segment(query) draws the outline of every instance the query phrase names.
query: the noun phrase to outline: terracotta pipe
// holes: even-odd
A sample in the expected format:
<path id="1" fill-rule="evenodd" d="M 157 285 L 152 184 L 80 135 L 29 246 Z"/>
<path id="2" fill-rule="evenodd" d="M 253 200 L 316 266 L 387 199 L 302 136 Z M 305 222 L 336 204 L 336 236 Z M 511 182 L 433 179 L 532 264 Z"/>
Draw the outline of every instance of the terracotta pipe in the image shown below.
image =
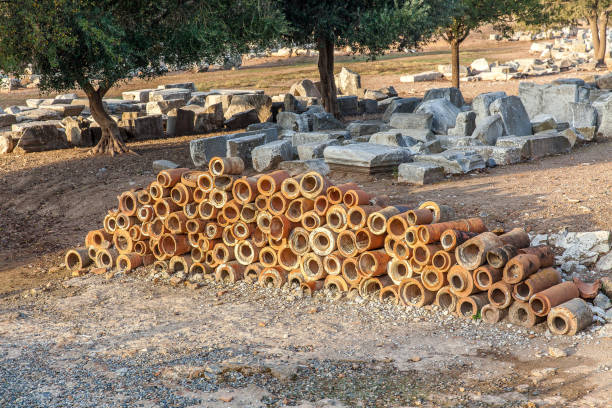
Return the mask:
<path id="1" fill-rule="evenodd" d="M 400 299 L 404 305 L 408 305 L 416 307 L 421 307 L 433 303 L 436 293 L 428 290 L 423 285 L 419 276 L 415 278 L 409 278 L 402 281 L 399 288 L 399 293 Z"/>
<path id="2" fill-rule="evenodd" d="M 317 281 L 307 282 L 303 282 L 300 287 L 301 290 L 304 296 L 312 296 L 315 291 L 318 291 L 323 289 L 324 285 L 324 281 L 323 280 L 319 280 Z"/>
<path id="3" fill-rule="evenodd" d="M 439 250 L 433 255 L 431 259 L 431 263 L 434 268 L 440 272 L 445 273 L 449 271 L 452 266 L 456 264 L 455 254 L 447 252 L 443 250 Z"/>
<path id="4" fill-rule="evenodd" d="M 240 263 L 244 265 L 249 265 L 259 261 L 259 255 L 260 249 L 256 246 L 249 240 L 245 240 L 238 243 L 235 248 L 234 252 L 236 260 Z"/>
<path id="5" fill-rule="evenodd" d="M 502 309 L 509 307 L 513 300 L 512 294 L 514 286 L 503 281 L 498 281 L 491 285 L 488 291 L 488 298 L 490 303 L 497 308 Z"/>
<path id="6" fill-rule="evenodd" d="M 419 226 L 415 225 L 408 228 L 404 237 L 405 240 L 409 246 L 414 247 L 420 243 L 419 235 L 418 234 L 418 230 Z"/>
<path id="7" fill-rule="evenodd" d="M 220 176 L 213 176 L 213 187 L 218 190 L 227 192 L 228 194 L 231 193 L 233 184 L 236 178 L 232 176 L 228 175 L 222 175 Z"/>
<path id="8" fill-rule="evenodd" d="M 346 294 L 347 299 L 353 300 L 361 296 L 359 294 L 359 289 L 358 285 L 356 286 L 350 286 L 348 291 Z"/>
<path id="9" fill-rule="evenodd" d="M 116 227 L 117 225 L 116 231 L 119 230 L 127 230 L 134 225 L 138 223 L 138 221 L 137 217 L 129 216 L 129 217 L 122 213 L 121 213 L 117 215 L 116 220 Z"/>
<path id="10" fill-rule="evenodd" d="M 256 223 L 257 215 L 257 210 L 253 203 L 248 203 L 244 204 L 243 203 L 240 213 L 240 220 L 246 223 Z"/>
<path id="11" fill-rule="evenodd" d="M 538 271 L 541 266 L 537 255 L 529 254 L 520 254 L 509 260 L 503 271 L 503 280 L 508 283 L 513 284 L 519 283 Z"/>
<path id="12" fill-rule="evenodd" d="M 558 335 L 567 335 L 572 336 L 589 326 L 593 321 L 593 314 L 591 309 L 585 301 L 579 298 L 574 298 L 551 309 L 547 317 L 547 324 L 551 332 Z"/>
<path id="13" fill-rule="evenodd" d="M 527 302 L 530 300 L 533 295 L 557 284 L 561 283 L 561 275 L 556 269 L 549 267 L 540 270 L 532 275 L 527 279 L 515 285 L 513 292 L 513 297 L 517 300 Z"/>
<path id="14" fill-rule="evenodd" d="M 283 245 L 278 252 L 277 259 L 278 257 L 278 264 L 286 270 L 291 271 L 299 268 L 300 264 L 300 256 L 292 251 L 288 245 Z"/>
<path id="15" fill-rule="evenodd" d="M 357 184 L 352 182 L 342 184 L 335 186 L 331 186 L 327 188 L 326 193 L 328 200 L 331 205 L 338 204 L 342 203 L 343 201 L 344 194 L 348 191 L 352 189 L 357 189 L 359 188 Z"/>
<path id="16" fill-rule="evenodd" d="M 206 222 L 204 231 L 207 238 L 213 240 L 211 239 L 216 239 L 221 238 L 223 233 L 223 229 L 219 225 L 214 222 L 209 222 L 203 221 Z"/>
<path id="17" fill-rule="evenodd" d="M 300 289 L 302 283 L 304 283 L 304 279 L 301 270 L 297 269 L 295 270 L 290 271 L 287 277 L 287 281 L 291 289 L 294 290 Z"/>
<path id="18" fill-rule="evenodd" d="M 383 209 L 379 206 L 366 205 L 368 206 L 357 206 L 349 208 L 347 212 L 347 221 L 348 227 L 355 230 L 363 228 L 367 226 L 367 220 L 370 214 L 377 211 Z"/>
<path id="19" fill-rule="evenodd" d="M 128 231 L 122 230 L 118 230 L 115 234 L 113 238 L 113 242 L 116 248 L 120 254 L 128 253 L 132 252 L 133 248 L 133 241 Z"/>
<path id="20" fill-rule="evenodd" d="M 181 175 L 186 172 L 191 170 L 186 168 L 177 168 L 175 169 L 168 169 L 160 171 L 157 176 L 157 182 L 163 187 L 169 188 L 172 187 L 181 180 Z"/>
<path id="21" fill-rule="evenodd" d="M 261 286 L 269 288 L 272 287 L 279 289 L 287 282 L 287 277 L 288 273 L 280 267 L 272 267 L 264 269 L 259 276 L 259 283 Z"/>
<path id="22" fill-rule="evenodd" d="M 369 205 L 369 203 L 371 196 L 370 194 L 360 189 L 350 189 L 344 193 L 343 198 L 343 202 L 346 207 L 349 208 L 362 205 Z"/>
<path id="23" fill-rule="evenodd" d="M 223 264 L 235 259 L 235 251 L 230 247 L 223 243 L 217 243 L 212 250 L 213 257 L 215 261 L 219 264 Z"/>
<path id="24" fill-rule="evenodd" d="M 528 247 L 520 249 L 519 252 L 521 254 L 528 254 L 537 256 L 539 260 L 541 268 L 552 266 L 555 264 L 554 253 L 549 246 L 538 246 L 536 247 Z"/>
<path id="25" fill-rule="evenodd" d="M 369 251 L 361 253 L 358 259 L 358 271 L 363 278 L 368 278 L 385 274 L 387 269 L 387 265 L 391 258 L 386 253 L 384 250 L 377 250 L 375 251 Z"/>
<path id="26" fill-rule="evenodd" d="M 242 221 L 237 221 L 231 228 L 232 233 L 236 240 L 240 241 L 249 238 L 257 226 L 255 223 L 250 223 L 248 224 Z"/>
<path id="27" fill-rule="evenodd" d="M 501 281 L 503 277 L 503 270 L 495 268 L 486 264 L 479 267 L 473 271 L 474 284 L 479 290 L 488 291 L 491 286 L 495 283 Z"/>
<path id="28" fill-rule="evenodd" d="M 308 281 L 313 281 L 325 278 L 328 275 L 323 265 L 322 258 L 317 255 L 313 253 L 307 253 L 302 257 L 302 261 L 300 265 L 301 270 L 305 280 Z"/>
<path id="29" fill-rule="evenodd" d="M 447 274 L 436 269 L 430 266 L 425 266 L 421 274 L 421 280 L 424 287 L 428 290 L 435 292 L 439 290 L 443 287 L 448 285 Z"/>
<path id="30" fill-rule="evenodd" d="M 387 223 L 390 218 L 402 212 L 398 206 L 388 206 L 380 210 L 370 213 L 367 220 L 367 225 L 371 232 L 377 235 L 385 234 L 387 227 Z"/>
<path id="31" fill-rule="evenodd" d="M 175 212 L 181 210 L 180 206 L 179 206 L 170 199 L 169 198 L 165 198 L 157 201 L 154 205 L 154 209 L 155 213 L 158 218 L 165 219 L 170 213 Z"/>
<path id="32" fill-rule="evenodd" d="M 183 212 L 188 219 L 194 219 L 198 217 L 198 211 L 199 203 L 195 202 L 190 202 L 192 203 L 187 203 L 183 208 Z"/>
<path id="33" fill-rule="evenodd" d="M 219 209 L 222 209 L 231 198 L 231 196 L 225 191 L 214 188 L 213 189 L 210 193 L 209 198 L 209 202 L 215 207 Z"/>
<path id="34" fill-rule="evenodd" d="M 204 264 L 200 262 L 193 262 L 189 270 L 189 274 L 191 277 L 195 277 L 203 279 L 206 278 L 210 279 L 210 276 L 214 274 L 214 270 L 210 268 Z"/>
<path id="35" fill-rule="evenodd" d="M 486 227 L 481 218 L 471 218 L 467 219 L 464 219 L 426 225 L 420 225 L 417 230 L 418 230 L 419 240 L 426 244 L 439 241 L 442 233 L 449 229 L 453 229 L 474 232 L 479 232 L 481 233 L 487 231 Z"/>
<path id="36" fill-rule="evenodd" d="M 217 216 L 216 221 L 219 226 L 224 228 L 228 226 L 229 224 L 228 220 L 224 217 L 223 213 L 218 213 Z"/>
<path id="37" fill-rule="evenodd" d="M 198 205 L 198 213 L 201 218 L 205 220 L 211 220 L 216 219 L 218 212 L 219 214 L 219 209 L 213 206 L 210 202 L 204 201 Z"/>
<path id="38" fill-rule="evenodd" d="M 273 194 L 269 199 L 267 203 L 268 205 L 267 210 L 273 215 L 285 214 L 289 201 L 279 191 Z"/>
<path id="39" fill-rule="evenodd" d="M 355 233 L 350 230 L 344 230 L 338 234 L 337 240 L 337 244 L 338 250 L 343 256 L 348 257 L 354 257 L 358 255 L 358 250 L 356 242 Z"/>
<path id="40" fill-rule="evenodd" d="M 462 231 L 450 229 L 443 232 L 440 238 L 441 244 L 446 251 L 453 251 L 458 246 L 470 239 L 478 235 L 477 233 L 473 232 Z"/>
<path id="41" fill-rule="evenodd" d="M 263 232 L 267 234 L 269 234 L 270 233 L 270 229 L 272 217 L 270 213 L 264 212 L 260 212 L 257 216 L 256 222 L 259 229 Z"/>
<path id="42" fill-rule="evenodd" d="M 268 206 L 268 200 L 269 198 L 263 195 L 258 195 L 255 199 L 254 203 L 257 210 L 261 212 L 267 212 Z"/>
<path id="43" fill-rule="evenodd" d="M 170 196 L 170 190 L 172 189 L 161 186 L 158 182 L 154 182 L 150 184 L 149 189 L 149 193 L 150 195 L 154 201 L 158 201 L 162 199 Z"/>
<path id="44" fill-rule="evenodd" d="M 295 200 L 301 196 L 299 180 L 301 178 L 291 177 L 282 181 L 280 191 L 287 200 Z"/>
<path id="45" fill-rule="evenodd" d="M 414 256 L 408 259 L 408 260 L 410 267 L 411 267 L 414 274 L 421 274 L 425 266 L 415 261 Z"/>
<path id="46" fill-rule="evenodd" d="M 525 327 L 529 328 L 534 326 L 546 320 L 544 317 L 539 316 L 535 315 L 529 306 L 529 304 L 525 302 L 515 301 L 508 310 L 508 318 L 511 323 Z"/>
<path id="47" fill-rule="evenodd" d="M 141 223 L 143 222 L 147 222 L 151 220 L 152 220 L 155 215 L 154 209 L 153 206 L 149 205 L 140 206 L 136 214 L 138 219 Z"/>
<path id="48" fill-rule="evenodd" d="M 390 285 L 385 287 L 380 290 L 379 294 L 379 298 L 380 302 L 386 303 L 390 303 L 395 305 L 399 305 L 399 296 L 398 292 L 399 286 L 396 284 Z"/>
<path id="49" fill-rule="evenodd" d="M 77 271 L 81 270 L 90 265 L 92 261 L 89 255 L 89 252 L 87 248 L 76 248 L 70 250 L 66 253 L 64 261 L 66 266 L 68 270 L 73 271 Z"/>
<path id="50" fill-rule="evenodd" d="M 209 252 L 213 252 L 212 251 L 216 245 L 224 242 L 220 239 L 215 239 L 209 240 L 208 238 L 204 237 L 200 234 L 200 236 L 198 242 L 198 247 L 205 251 Z"/>
<path id="51" fill-rule="evenodd" d="M 124 191 L 119 197 L 119 209 L 124 215 L 129 216 L 136 216 L 139 206 L 137 196 L 133 190 L 128 191 Z"/>
<path id="52" fill-rule="evenodd" d="M 490 324 L 494 324 L 504 319 L 508 314 L 508 309 L 499 309 L 490 304 L 482 306 L 481 312 L 481 316 L 482 320 Z"/>
<path id="53" fill-rule="evenodd" d="M 278 240 L 273 239 L 272 237 L 268 236 L 268 246 L 274 250 L 278 252 L 282 247 L 287 246 L 288 246 L 288 242 L 287 238 L 283 238 Z"/>
<path id="54" fill-rule="evenodd" d="M 241 205 L 233 199 L 226 203 L 222 210 L 223 215 L 229 223 L 234 223 L 239 222 L 241 209 Z"/>
<path id="55" fill-rule="evenodd" d="M 243 204 L 249 203 L 254 201 L 259 192 L 257 188 L 257 183 L 260 177 L 255 177 L 243 177 L 235 180 L 232 188 L 232 194 L 235 199 L 239 202 Z"/>
<path id="56" fill-rule="evenodd" d="M 240 174 L 244 171 L 245 165 L 243 160 L 239 157 L 213 157 L 209 162 L 209 172 L 215 176 L 226 175 L 233 175 Z"/>
<path id="57" fill-rule="evenodd" d="M 552 308 L 563 303 L 580 296 L 578 288 L 574 282 L 562 282 L 535 294 L 529 301 L 529 306 L 536 316 L 546 316 Z"/>
<path id="58" fill-rule="evenodd" d="M 101 248 L 97 251 L 95 263 L 98 268 L 111 268 L 115 266 L 116 260 L 120 253 L 114 248 L 105 249 Z"/>
<path id="59" fill-rule="evenodd" d="M 385 287 L 393 285 L 393 281 L 391 279 L 388 275 L 383 275 L 364 279 L 360 282 L 359 287 L 359 293 L 362 298 L 379 298 L 381 290 Z"/>
<path id="60" fill-rule="evenodd" d="M 396 240 L 392 237 L 388 235 L 385 236 L 384 247 L 385 251 L 389 256 L 393 257 L 397 257 L 397 256 L 394 251 L 396 245 L 398 241 Z"/>
<path id="61" fill-rule="evenodd" d="M 400 284 L 402 280 L 413 277 L 413 272 L 411 267 L 408 261 L 404 260 L 395 259 L 391 259 L 388 265 L 387 272 L 390 277 L 395 284 L 398 285 Z"/>
<path id="62" fill-rule="evenodd" d="M 272 267 L 278 265 L 278 258 L 277 251 L 270 247 L 266 246 L 267 247 L 260 248 L 259 255 L 259 262 L 265 267 Z"/>
<path id="63" fill-rule="evenodd" d="M 452 291 L 459 297 L 466 297 L 478 291 L 476 287 L 475 287 L 472 275 L 469 270 L 464 268 L 459 265 L 455 265 L 448 271 L 447 278 Z"/>
<path id="64" fill-rule="evenodd" d="M 338 234 L 325 227 L 319 227 L 310 232 L 309 239 L 310 246 L 312 251 L 316 254 L 320 256 L 325 256 L 330 254 L 336 249 L 336 245 Z"/>
<path id="65" fill-rule="evenodd" d="M 454 219 L 455 215 L 454 211 L 451 207 L 446 205 L 438 204 L 432 201 L 426 201 L 419 206 L 419 209 L 430 209 L 433 213 L 433 223 L 439 223 Z"/>
<path id="66" fill-rule="evenodd" d="M 150 222 L 145 222 L 141 224 L 140 229 L 141 237 L 144 241 L 145 240 L 150 238 Z"/>
<path id="67" fill-rule="evenodd" d="M 146 255 L 151 253 L 151 250 L 149 246 L 149 241 L 147 240 L 145 241 L 140 241 L 134 242 L 133 249 L 134 253 L 138 254 L 142 256 Z"/>
<path id="68" fill-rule="evenodd" d="M 346 207 L 342 204 L 339 204 L 330 206 L 327 211 L 326 218 L 327 226 L 335 232 L 340 232 L 347 229 L 347 211 Z"/>
<path id="69" fill-rule="evenodd" d="M 325 194 L 328 188 L 328 187 L 332 185 L 325 177 L 316 172 L 312 171 L 305 174 L 300 181 L 300 191 L 303 196 L 310 199 L 314 199 L 320 195 Z"/>
<path id="70" fill-rule="evenodd" d="M 573 281 L 576 285 L 580 294 L 580 297 L 584 299 L 594 299 L 597 295 L 601 287 L 601 280 L 599 279 L 591 283 L 581 281 L 579 278 L 575 277 L 574 276 Z"/>
<path id="71" fill-rule="evenodd" d="M 436 292 L 435 302 L 434 303 L 442 309 L 454 313 L 456 310 L 457 300 L 457 296 L 452 292 L 450 286 L 444 286 Z"/>
<path id="72" fill-rule="evenodd" d="M 111 246 L 113 236 L 114 235 L 110 234 L 103 229 L 98 229 L 100 230 L 95 230 L 88 232 L 85 242 L 86 247 L 93 246 L 99 248 L 107 248 Z"/>
<path id="73" fill-rule="evenodd" d="M 193 248 L 192 248 L 190 253 L 191 257 L 194 262 L 200 262 L 204 260 L 206 251 L 199 247 L 195 247 Z"/>
<path id="74" fill-rule="evenodd" d="M 259 193 L 260 194 L 268 197 L 279 191 L 284 180 L 290 177 L 289 173 L 284 170 L 279 170 L 266 174 L 262 175 L 258 180 L 257 185 Z"/>
<path id="75" fill-rule="evenodd" d="M 415 261 L 423 266 L 431 264 L 434 254 L 439 251 L 443 251 L 441 245 L 437 244 L 417 244 L 413 249 L 413 257 Z"/>
<path id="76" fill-rule="evenodd" d="M 488 232 L 484 232 L 475 237 L 470 239 L 457 247 L 455 253 L 457 261 L 460 265 L 466 269 L 473 270 L 486 262 L 486 255 L 491 249 L 502 246 L 502 242 L 495 233 Z"/>
<path id="77" fill-rule="evenodd" d="M 434 213 L 430 210 L 425 208 L 423 209 L 419 209 L 407 211 L 406 218 L 410 226 L 418 225 L 431 224 L 434 219 Z"/>
<path id="78" fill-rule="evenodd" d="M 151 205 L 154 201 L 150 194 L 148 186 L 147 188 L 137 190 L 136 193 L 136 197 L 139 204 L 144 205 Z"/>
<path id="79" fill-rule="evenodd" d="M 277 215 L 271 218 L 269 226 L 269 234 L 273 239 L 277 240 L 289 237 L 291 230 L 299 225 L 298 223 L 291 222 L 286 216 L 281 214 L 282 215 Z"/>
<path id="80" fill-rule="evenodd" d="M 314 201 L 309 199 L 303 198 L 295 199 L 288 204 L 285 214 L 290 221 L 295 222 L 301 222 L 303 215 L 314 208 Z"/>
<path id="81" fill-rule="evenodd" d="M 288 243 L 293 252 L 299 255 L 303 255 L 310 251 L 309 236 L 310 235 L 308 231 L 299 227 L 295 227 L 292 231 L 289 238 Z"/>
<path id="82" fill-rule="evenodd" d="M 160 247 L 162 251 L 166 254 L 171 256 L 184 254 L 190 251 L 190 246 L 187 241 L 187 236 L 185 235 L 164 234 L 161 238 L 160 243 Z"/>
<path id="83" fill-rule="evenodd" d="M 203 234 L 197 233 L 187 233 L 187 238 L 188 242 L 191 247 L 199 247 L 200 243 L 200 239 L 202 235 Z"/>
<path id="84" fill-rule="evenodd" d="M 218 266 L 215 272 L 215 280 L 220 283 L 234 283 L 238 281 L 243 280 L 244 276 L 244 271 L 246 266 L 234 261 L 224 264 Z"/>
<path id="85" fill-rule="evenodd" d="M 122 254 L 118 256 L 116 262 L 118 271 L 120 272 L 127 273 L 143 264 L 143 257 L 137 254 L 133 253 L 127 254 Z"/>
<path id="86" fill-rule="evenodd" d="M 363 228 L 355 232 L 355 240 L 358 252 L 361 253 L 365 251 L 375 250 L 380 248 L 384 248 L 384 235 L 375 235 L 370 232 L 368 228 Z"/>
<path id="87" fill-rule="evenodd" d="M 254 263 L 247 265 L 244 271 L 244 281 L 248 283 L 254 284 L 258 282 L 259 278 L 260 275 L 264 268 L 262 264 L 258 263 Z"/>
<path id="88" fill-rule="evenodd" d="M 211 192 L 214 186 L 213 177 L 210 173 L 206 172 L 205 172 L 201 174 L 200 174 L 197 179 L 197 187 L 202 190 L 208 194 Z"/>
<path id="89" fill-rule="evenodd" d="M 194 189 L 188 187 L 181 183 L 177 183 L 171 190 L 170 196 L 173 202 L 180 206 L 183 206 L 190 202 L 194 201 L 193 193 Z"/>
<path id="90" fill-rule="evenodd" d="M 229 247 L 234 247 L 237 243 L 238 242 L 232 233 L 232 227 L 234 226 L 229 225 L 225 226 L 223 230 L 221 239 L 224 244 Z"/>
<path id="91" fill-rule="evenodd" d="M 168 269 L 168 265 L 166 261 L 160 260 L 154 261 L 153 268 L 156 273 L 167 273 Z"/>
<path id="92" fill-rule="evenodd" d="M 346 282 L 341 276 L 335 275 L 327 275 L 324 281 L 324 286 L 327 291 L 332 299 L 336 300 L 341 298 L 345 292 L 347 292 L 350 286 Z"/>
<path id="93" fill-rule="evenodd" d="M 466 297 L 462 297 L 457 300 L 456 313 L 460 316 L 470 319 L 478 315 L 478 313 L 488 302 L 487 293 L 479 293 Z"/>
<path id="94" fill-rule="evenodd" d="M 171 256 L 164 253 L 160 246 L 160 244 L 159 240 L 154 240 L 156 241 L 151 242 L 150 246 L 152 253 L 157 260 L 163 261 L 171 258 Z"/>
<path id="95" fill-rule="evenodd" d="M 208 269 L 210 269 L 214 270 L 219 264 L 219 262 L 215 259 L 213 251 L 208 251 L 207 253 L 206 251 L 204 262 L 203 262 Z"/>
<path id="96" fill-rule="evenodd" d="M 198 177 L 202 174 L 206 173 L 205 171 L 195 170 L 189 170 L 191 171 L 184 172 L 181 176 L 181 183 L 188 187 L 192 188 L 196 188 L 197 187 L 197 183 Z"/>
<path id="97" fill-rule="evenodd" d="M 342 267 L 343 261 L 347 258 L 338 251 L 336 251 L 328 255 L 323 258 L 323 265 L 328 275 L 340 276 L 342 271 Z"/>
<path id="98" fill-rule="evenodd" d="M 321 227 L 325 223 L 325 219 L 321 219 L 321 218 L 316 212 L 311 210 L 303 214 L 301 220 L 301 226 L 308 231 L 312 231 L 317 228 Z"/>
<path id="99" fill-rule="evenodd" d="M 413 254 L 412 248 L 409 247 L 405 240 L 400 240 L 395 242 L 395 244 L 393 247 L 392 255 L 398 259 L 408 259 L 412 258 Z M 380 237 L 380 235 L 375 235 L 376 237 Z"/>
<path id="100" fill-rule="evenodd" d="M 207 221 L 200 219 L 187 219 L 185 223 L 185 227 L 187 232 L 192 233 L 204 233 L 206 230 Z"/>
<path id="101" fill-rule="evenodd" d="M 188 232 L 186 225 L 188 220 L 184 213 L 179 211 L 171 213 L 167 216 L 164 222 L 167 229 L 173 234 L 182 234 Z"/>
<path id="102" fill-rule="evenodd" d="M 511 259 L 519 254 L 519 249 L 512 245 L 504 245 L 500 247 L 494 248 L 487 252 L 486 257 L 488 264 L 495 268 L 502 269 L 507 263 Z"/>
<path id="103" fill-rule="evenodd" d="M 362 278 L 359 273 L 358 264 L 358 260 L 354 258 L 344 258 L 342 265 L 342 275 L 345 280 L 349 285 L 353 286 L 358 285 Z"/>
<path id="104" fill-rule="evenodd" d="M 322 195 L 317 197 L 314 201 L 314 210 L 319 216 L 324 217 L 326 214 L 328 210 L 330 205 L 328 201 L 326 196 Z"/>
<path id="105" fill-rule="evenodd" d="M 266 246 L 268 243 L 268 235 L 258 227 L 253 231 L 253 232 L 251 237 L 255 246 L 259 248 Z"/>

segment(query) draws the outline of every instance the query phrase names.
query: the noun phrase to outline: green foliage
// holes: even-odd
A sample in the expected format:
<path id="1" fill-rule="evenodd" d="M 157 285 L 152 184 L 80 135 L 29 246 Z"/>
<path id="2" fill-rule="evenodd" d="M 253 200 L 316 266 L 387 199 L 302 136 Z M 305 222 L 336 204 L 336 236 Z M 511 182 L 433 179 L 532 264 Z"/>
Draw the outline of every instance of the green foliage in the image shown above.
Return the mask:
<path id="1" fill-rule="evenodd" d="M 281 14 L 264 0 L 53 0 L 20 0 L 19 6 L 0 1 L 0 68 L 9 73 L 21 74 L 29 63 L 33 65 L 35 72 L 41 74 L 41 89 L 58 91 L 97 86 L 102 95 L 117 82 L 136 76 L 146 78 L 162 75 L 169 66 L 182 66 L 204 60 L 210 62 L 230 52 L 244 52 L 250 47 L 263 46 L 281 34 L 285 27 Z"/>

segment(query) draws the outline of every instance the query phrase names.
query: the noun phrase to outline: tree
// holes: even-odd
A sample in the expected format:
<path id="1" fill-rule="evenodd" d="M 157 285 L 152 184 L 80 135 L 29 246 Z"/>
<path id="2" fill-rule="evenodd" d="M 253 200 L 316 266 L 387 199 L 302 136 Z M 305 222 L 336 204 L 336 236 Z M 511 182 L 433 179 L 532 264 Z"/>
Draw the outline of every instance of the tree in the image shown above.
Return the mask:
<path id="1" fill-rule="evenodd" d="M 450 24 L 440 30 L 441 37 L 451 46 L 451 57 L 452 87 L 460 88 L 460 60 L 459 51 L 461 43 L 467 38 L 469 34 L 485 25 L 490 24 L 504 35 L 512 31 L 513 23 L 517 21 L 528 21 L 530 24 L 547 21 L 539 0 L 454 0 L 451 10 Z"/>
<path id="2" fill-rule="evenodd" d="M 30 63 L 41 76 L 40 88 L 44 91 L 61 91 L 79 88 L 87 95 L 92 116 L 102 129 L 102 138 L 93 149 L 92 153 L 122 153 L 128 150 L 120 138 L 118 125 L 105 110 L 102 98 L 115 84 L 133 77 L 150 78 L 164 74 L 169 66 L 183 66 L 204 60 L 211 62 L 228 53 L 246 51 L 249 46 L 263 44 L 278 36 L 285 27 L 280 13 L 264 0 L 21 0 L 18 6 L 6 1 L 0 2 L 0 69 L 19 76 Z"/>
<path id="3" fill-rule="evenodd" d="M 582 19 L 586 19 L 591 30 L 594 55 L 595 60 L 598 66 L 604 66 L 606 53 L 606 37 L 607 27 L 612 9 L 612 0 L 558 0 L 552 3 L 552 7 L 556 7 L 559 15 L 558 20 L 566 24 L 571 23 L 576 24 Z"/>
<path id="4" fill-rule="evenodd" d="M 305 45 L 314 44 L 319 53 L 318 64 L 323 105 L 328 112 L 339 115 L 336 96 L 337 91 L 334 79 L 334 48 L 349 46 L 354 52 L 365 53 L 373 57 L 381 54 L 390 48 L 398 49 L 416 46 L 429 38 L 440 24 L 444 22 L 447 0 L 287 0 L 281 2 L 283 13 L 290 26 L 286 40 Z"/>

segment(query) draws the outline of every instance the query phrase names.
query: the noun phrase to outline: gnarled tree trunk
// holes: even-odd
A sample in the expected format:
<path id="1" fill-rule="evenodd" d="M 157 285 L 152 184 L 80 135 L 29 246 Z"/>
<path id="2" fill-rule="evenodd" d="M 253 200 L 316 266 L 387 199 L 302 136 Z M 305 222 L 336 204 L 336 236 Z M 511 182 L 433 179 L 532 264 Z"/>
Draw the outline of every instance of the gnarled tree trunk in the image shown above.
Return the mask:
<path id="1" fill-rule="evenodd" d="M 592 35 L 594 57 L 596 62 L 597 66 L 604 66 L 605 64 L 606 44 L 606 33 L 609 16 L 608 10 L 598 14 L 595 12 L 587 16 Z"/>
<path id="2" fill-rule="evenodd" d="M 318 67 L 321 84 L 321 90 L 323 106 L 327 112 L 332 113 L 335 117 L 339 117 L 339 111 L 337 101 L 337 90 L 334 78 L 334 41 L 325 37 L 320 37 L 317 41 L 317 48 L 319 53 L 318 62 Z"/>
<path id="3" fill-rule="evenodd" d="M 100 127 L 102 133 L 101 138 L 97 145 L 91 149 L 91 154 L 108 154 L 112 155 L 126 153 L 130 151 L 121 139 L 119 128 L 117 124 L 104 109 L 102 98 L 102 94 L 100 90 L 84 89 L 89 101 L 91 114 Z"/>

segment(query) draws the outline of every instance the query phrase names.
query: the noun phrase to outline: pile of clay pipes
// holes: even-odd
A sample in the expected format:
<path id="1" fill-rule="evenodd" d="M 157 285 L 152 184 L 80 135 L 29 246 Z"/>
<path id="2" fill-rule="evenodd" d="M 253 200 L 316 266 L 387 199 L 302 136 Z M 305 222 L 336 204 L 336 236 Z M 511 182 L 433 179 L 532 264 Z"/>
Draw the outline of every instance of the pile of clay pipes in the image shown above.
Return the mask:
<path id="1" fill-rule="evenodd" d="M 162 170 L 147 189 L 126 191 L 120 195 L 118 209 L 109 211 L 104 219 L 103 228 L 88 232 L 84 247 L 68 251 L 65 258 L 66 267 L 77 274 L 93 263 L 98 271 L 116 270 L 126 272 L 143 265 L 152 265 L 156 271 L 170 275 L 171 284 L 197 285 L 206 278 L 229 283 L 241 280 L 279 288 L 288 283 L 309 294 L 325 288 L 334 295 L 377 297 L 384 301 L 421 307 L 432 303 L 468 319 L 480 315 L 484 321 L 495 323 L 507 317 L 512 322 L 529 328 L 547 319 L 551 333 L 572 335 L 592 323 L 592 313 L 574 282 L 562 282 L 559 272 L 552 267 L 554 258 L 549 246 L 531 247 L 527 233 L 519 228 L 506 232 L 489 232 L 480 218 L 453 220 L 452 208 L 427 201 L 415 209 L 403 205 L 379 206 L 371 202 L 381 201 L 362 190 L 353 182 L 335 186 L 315 171 L 292 177 L 283 170 L 243 178 L 244 164 L 240 158 L 212 158 L 207 172 L 183 169 Z"/>

